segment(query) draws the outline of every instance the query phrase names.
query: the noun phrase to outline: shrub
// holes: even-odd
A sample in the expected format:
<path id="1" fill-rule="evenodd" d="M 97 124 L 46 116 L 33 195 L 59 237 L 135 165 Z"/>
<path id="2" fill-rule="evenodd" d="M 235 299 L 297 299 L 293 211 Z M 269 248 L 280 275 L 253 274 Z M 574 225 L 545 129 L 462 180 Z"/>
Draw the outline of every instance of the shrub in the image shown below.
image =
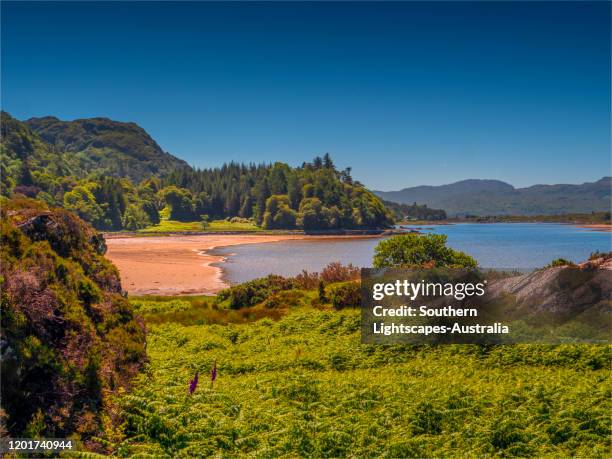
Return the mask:
<path id="1" fill-rule="evenodd" d="M 453 249 L 446 246 L 447 235 L 429 234 L 423 235 L 411 233 L 392 237 L 380 242 L 375 249 L 373 264 L 375 268 L 394 267 L 413 267 L 434 266 L 454 268 L 475 268 L 477 264 L 476 260 L 464 253 Z"/>
<path id="2" fill-rule="evenodd" d="M 353 282 L 345 282 L 331 285 L 326 288 L 326 297 L 333 306 L 337 310 L 347 307 L 355 307 L 359 306 L 361 300 L 360 289 L 360 283 L 352 281 Z"/>
<path id="3" fill-rule="evenodd" d="M 594 260 L 602 258 L 602 259 L 606 260 L 612 258 L 612 251 L 610 252 L 604 252 L 596 251 L 592 253 L 591 253 L 589 257 L 589 261 Z"/>
<path id="4" fill-rule="evenodd" d="M 320 273 L 310 272 L 304 270 L 294 278 L 298 285 L 304 289 L 310 289 L 317 288 L 320 282 L 328 284 L 360 279 L 360 268 L 357 267 L 351 264 L 345 265 L 339 262 L 330 262 Z"/>
<path id="5" fill-rule="evenodd" d="M 200 224 L 202 229 L 205 230 L 209 227 L 210 223 L 209 220 L 209 216 L 205 214 L 204 214 L 200 216 L 201 220 Z"/>
<path id="6" fill-rule="evenodd" d="M 310 272 L 306 270 L 302 270 L 302 272 L 293 278 L 300 288 L 307 289 L 311 289 L 316 288 L 319 284 L 319 273 L 315 272 Z"/>
<path id="7" fill-rule="evenodd" d="M 325 293 L 325 283 L 324 285 L 323 281 L 319 281 L 318 288 L 318 298 L 321 303 L 325 303 L 327 300 Z"/>
<path id="8" fill-rule="evenodd" d="M 271 295 L 264 301 L 264 306 L 269 309 L 286 308 L 292 308 L 297 307 L 303 304 L 304 292 L 298 290 L 293 289 L 289 290 L 281 291 Z"/>
<path id="9" fill-rule="evenodd" d="M 254 222 L 250 219 L 236 216 L 229 219 L 229 222 L 232 223 L 248 224 L 252 224 Z"/>
<path id="10" fill-rule="evenodd" d="M 571 266 L 576 266 L 576 264 L 570 261 L 563 258 L 557 258 L 549 263 L 546 267 L 552 267 Z"/>
<path id="11" fill-rule="evenodd" d="M 220 306 L 225 306 L 235 310 L 244 307 L 251 307 L 266 300 L 269 296 L 277 292 L 293 289 L 296 285 L 294 280 L 285 278 L 277 275 L 270 275 L 266 277 L 257 279 L 234 286 L 219 292 L 216 298 L 216 304 Z"/>
<path id="12" fill-rule="evenodd" d="M 321 280 L 327 284 L 359 279 L 360 275 L 360 268 L 356 267 L 350 263 L 347 265 L 343 265 L 339 262 L 331 262 L 321 271 L 320 276 Z"/>

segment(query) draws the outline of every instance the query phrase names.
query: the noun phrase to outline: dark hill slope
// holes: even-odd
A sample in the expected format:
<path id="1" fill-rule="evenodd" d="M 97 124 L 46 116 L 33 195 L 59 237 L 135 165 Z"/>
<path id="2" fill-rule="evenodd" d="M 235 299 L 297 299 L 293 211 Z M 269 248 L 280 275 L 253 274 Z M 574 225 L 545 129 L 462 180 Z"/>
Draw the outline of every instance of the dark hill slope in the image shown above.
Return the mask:
<path id="1" fill-rule="evenodd" d="M 61 121 L 53 117 L 33 118 L 25 122 L 16 119 L 6 112 L 1 112 L 1 141 L 0 146 L 3 190 L 11 190 L 16 186 L 28 186 L 35 185 L 47 191 L 64 187 L 59 183 L 58 178 L 81 179 L 93 174 L 103 176 L 126 177 L 137 183 L 154 175 L 162 176 L 177 168 L 189 167 L 186 162 L 164 152 L 144 130 L 135 124 L 118 122 L 103 118 L 76 120 L 71 122 Z"/>
<path id="2" fill-rule="evenodd" d="M 1 220 L 0 258 L 2 266 L 1 289 L 1 383 L 3 407 L 0 430 L 14 437 L 77 438 L 96 449 L 94 437 L 99 435 L 105 423 L 116 421 L 111 412 L 113 392 L 128 386 L 131 379 L 141 367 L 145 358 L 145 334 L 143 325 L 134 317 L 130 303 L 122 295 L 119 274 L 113 265 L 103 257 L 106 248 L 102 236 L 71 213 L 61 209 L 50 211 L 35 201 L 3 201 Z"/>
<path id="3" fill-rule="evenodd" d="M 566 213 L 576 213 L 596 211 L 610 211 L 610 205 L 612 181 L 611 177 L 605 177 L 595 182 L 572 185 L 567 184 L 549 185 L 537 185 L 525 188 L 515 188 L 507 183 L 495 180 L 467 180 L 440 186 L 419 186 L 391 192 L 374 191 L 377 196 L 389 201 L 410 204 L 417 202 L 431 207 L 444 209 L 450 216 L 463 215 L 552 215 Z"/>
<path id="4" fill-rule="evenodd" d="M 54 147 L 57 151 L 68 152 L 76 159 L 81 168 L 89 172 L 99 172 L 121 177 L 128 177 L 136 183 L 153 175 L 162 175 L 178 167 L 186 167 L 188 163 L 163 151 L 155 141 L 140 127 L 134 123 L 119 122 L 104 118 L 79 119 L 72 121 L 63 121 L 54 117 L 30 118 L 25 122 L 40 138 Z"/>

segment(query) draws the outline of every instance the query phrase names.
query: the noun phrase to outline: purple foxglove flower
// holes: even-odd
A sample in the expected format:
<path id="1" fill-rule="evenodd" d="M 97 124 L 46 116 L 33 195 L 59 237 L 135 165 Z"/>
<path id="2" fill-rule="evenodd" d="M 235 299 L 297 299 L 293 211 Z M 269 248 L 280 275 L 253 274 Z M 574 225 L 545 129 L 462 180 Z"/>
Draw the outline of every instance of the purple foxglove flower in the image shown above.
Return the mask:
<path id="1" fill-rule="evenodd" d="M 194 393 L 197 387 L 199 378 L 198 371 L 196 371 L 194 378 L 190 381 L 189 390 L 190 395 Z"/>
<path id="2" fill-rule="evenodd" d="M 211 372 L 211 383 L 215 381 L 217 376 L 217 372 L 216 359 L 213 364 L 213 366 Z"/>

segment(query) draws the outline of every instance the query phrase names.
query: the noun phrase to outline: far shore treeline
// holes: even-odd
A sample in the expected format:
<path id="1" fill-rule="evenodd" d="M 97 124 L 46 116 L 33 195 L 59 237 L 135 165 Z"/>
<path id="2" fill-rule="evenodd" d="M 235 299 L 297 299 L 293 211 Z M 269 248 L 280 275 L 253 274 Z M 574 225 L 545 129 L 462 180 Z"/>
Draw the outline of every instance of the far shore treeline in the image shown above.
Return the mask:
<path id="1" fill-rule="evenodd" d="M 351 169 L 338 170 L 328 153 L 294 169 L 283 163 L 246 165 L 233 162 L 214 169 L 194 169 L 181 160 L 163 151 L 145 131 L 134 123 L 122 123 L 103 118 L 84 119 L 66 122 L 53 117 L 35 118 L 22 122 L 2 112 L 1 174 L 1 195 L 7 197 L 30 197 L 70 210 L 98 229 L 109 231 L 142 229 L 159 223 L 161 216 L 178 221 L 204 221 L 227 218 L 245 219 L 265 229 L 312 229 L 385 228 L 394 224 L 394 215 L 380 199 L 351 177 Z"/>

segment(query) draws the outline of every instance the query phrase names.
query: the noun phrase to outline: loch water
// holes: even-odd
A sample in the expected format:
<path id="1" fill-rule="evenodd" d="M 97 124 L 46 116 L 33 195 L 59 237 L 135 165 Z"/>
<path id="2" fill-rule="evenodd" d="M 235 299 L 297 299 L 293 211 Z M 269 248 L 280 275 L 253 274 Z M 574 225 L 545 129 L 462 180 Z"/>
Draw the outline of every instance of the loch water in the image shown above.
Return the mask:
<path id="1" fill-rule="evenodd" d="M 612 233 L 591 230 L 570 225 L 539 223 L 511 223 L 467 224 L 408 226 L 424 233 L 447 234 L 449 246 L 467 253 L 475 258 L 481 267 L 530 269 L 544 266 L 554 259 L 563 258 L 576 262 L 585 261 L 593 251 L 612 251 Z M 218 249 L 214 252 L 226 257 L 225 262 L 219 264 L 224 272 L 224 278 L 231 283 L 237 283 L 272 274 L 288 276 L 296 275 L 303 270 L 319 271 L 330 262 L 339 261 L 345 264 L 349 263 L 361 267 L 370 267 L 376 245 L 380 242 L 380 238 L 296 240 L 269 243 L 241 245 Z"/>

